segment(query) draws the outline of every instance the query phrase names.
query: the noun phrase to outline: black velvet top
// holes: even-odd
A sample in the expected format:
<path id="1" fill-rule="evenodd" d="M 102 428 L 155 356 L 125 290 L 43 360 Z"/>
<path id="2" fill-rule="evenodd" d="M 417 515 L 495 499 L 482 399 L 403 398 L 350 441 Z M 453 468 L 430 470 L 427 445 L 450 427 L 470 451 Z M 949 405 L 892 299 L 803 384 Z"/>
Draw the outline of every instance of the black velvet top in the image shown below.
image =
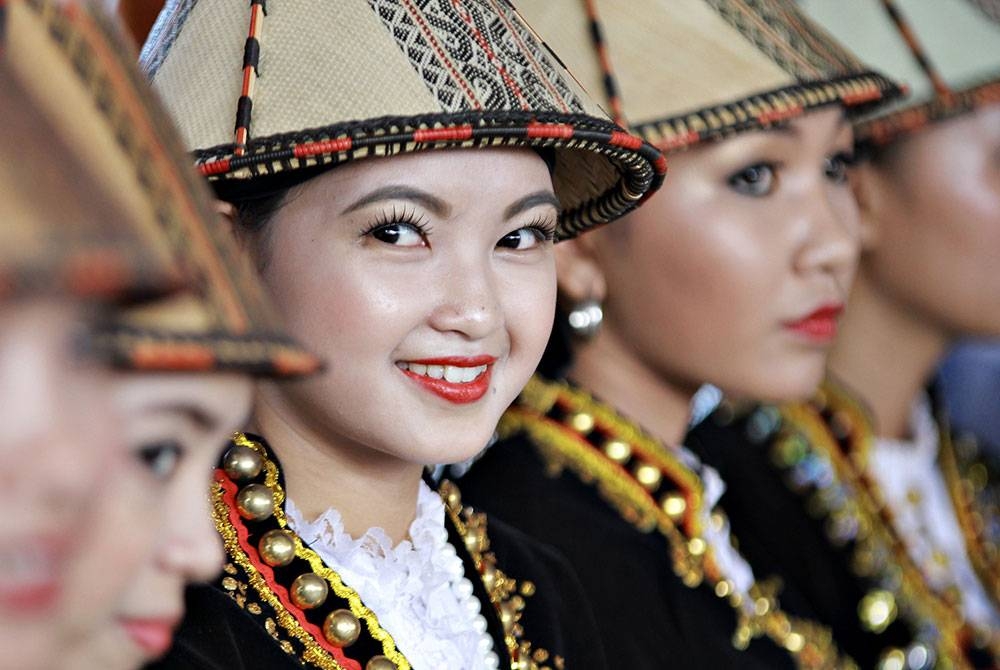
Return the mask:
<path id="1" fill-rule="evenodd" d="M 216 524 L 226 544 L 227 560 L 224 572 L 215 584 L 190 587 L 186 595 L 187 613 L 169 654 L 151 668 L 236 669 L 269 669 L 310 667 L 361 670 L 420 667 L 419 659 L 409 660 L 397 650 L 391 637 L 352 589 L 288 528 L 283 512 L 284 492 L 279 463 L 260 437 L 240 435 L 234 444 L 242 452 L 230 452 L 217 472 L 213 495 Z M 439 487 L 446 506 L 446 524 L 450 542 L 457 550 L 478 600 L 502 668 L 606 668 L 606 663 L 589 604 L 571 567 L 556 552 L 521 533 L 464 505 L 456 486 L 446 482 Z M 309 591 L 295 588 L 304 573 L 326 584 L 326 595 L 319 604 Z M 357 633 L 355 639 L 345 639 L 342 631 L 326 625 L 332 616 Z M 266 487 L 263 503 L 253 498 L 262 490 L 253 486 Z M 262 464 L 258 472 L 254 466 L 255 453 Z M 270 513 L 266 509 L 268 499 L 274 500 Z"/>

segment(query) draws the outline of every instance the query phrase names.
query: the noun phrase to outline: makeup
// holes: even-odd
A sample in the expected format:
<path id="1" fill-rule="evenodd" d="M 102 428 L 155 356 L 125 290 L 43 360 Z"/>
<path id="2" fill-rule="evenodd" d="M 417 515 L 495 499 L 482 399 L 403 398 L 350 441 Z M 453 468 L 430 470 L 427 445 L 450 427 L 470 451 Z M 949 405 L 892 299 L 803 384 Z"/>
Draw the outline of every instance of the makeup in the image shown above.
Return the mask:
<path id="1" fill-rule="evenodd" d="M 170 647 L 172 643 L 174 630 L 179 620 L 176 616 L 156 619 L 123 619 L 121 625 L 130 638 L 151 658 L 155 658 L 164 654 Z"/>
<path id="2" fill-rule="evenodd" d="M 455 356 L 396 362 L 397 367 L 408 377 L 432 393 L 454 404 L 467 404 L 478 401 L 485 395 L 490 386 L 492 367 L 497 359 L 493 356 L 484 355 L 469 357 Z"/>
<path id="3" fill-rule="evenodd" d="M 829 343 L 836 337 L 838 317 L 842 314 L 844 307 L 843 303 L 833 303 L 822 306 L 798 320 L 785 323 L 785 328 L 815 343 Z"/>

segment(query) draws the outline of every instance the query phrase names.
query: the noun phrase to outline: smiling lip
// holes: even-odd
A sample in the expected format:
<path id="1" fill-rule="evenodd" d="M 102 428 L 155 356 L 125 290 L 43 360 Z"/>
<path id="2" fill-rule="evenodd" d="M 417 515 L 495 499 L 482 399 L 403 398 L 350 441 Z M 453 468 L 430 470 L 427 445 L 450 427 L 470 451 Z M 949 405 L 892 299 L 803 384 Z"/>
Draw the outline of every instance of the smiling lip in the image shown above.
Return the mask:
<path id="1" fill-rule="evenodd" d="M 122 619 L 122 625 L 126 632 L 137 645 L 143 649 L 150 658 L 155 658 L 163 655 L 171 646 L 173 639 L 173 632 L 179 618 L 164 618 L 162 619 Z"/>
<path id="2" fill-rule="evenodd" d="M 4 543 L 8 547 L 0 550 L 0 609 L 15 611 L 24 615 L 44 613 L 53 608 L 61 596 L 62 588 L 61 574 L 66 545 L 64 540 L 45 537 L 21 538 Z"/>
<path id="3" fill-rule="evenodd" d="M 813 342 L 822 343 L 830 343 L 837 335 L 837 320 L 844 310 L 844 306 L 841 302 L 820 307 L 800 320 L 786 323 L 785 327 Z"/>
<path id="4" fill-rule="evenodd" d="M 467 404 L 475 402 L 482 398 L 489 389 L 493 365 L 497 359 L 488 355 L 469 357 L 456 356 L 404 361 L 395 363 L 402 373 L 432 393 L 454 404 Z"/>

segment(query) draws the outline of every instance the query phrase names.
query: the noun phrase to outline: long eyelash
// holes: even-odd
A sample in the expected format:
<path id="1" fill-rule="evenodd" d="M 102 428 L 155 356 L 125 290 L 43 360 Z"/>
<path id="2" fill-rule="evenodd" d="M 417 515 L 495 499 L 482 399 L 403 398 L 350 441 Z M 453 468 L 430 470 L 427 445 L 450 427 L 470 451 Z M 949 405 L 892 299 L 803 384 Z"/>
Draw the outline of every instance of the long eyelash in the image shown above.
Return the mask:
<path id="1" fill-rule="evenodd" d="M 539 215 L 527 225 L 522 227 L 532 229 L 538 231 L 542 236 L 545 241 L 554 241 L 556 232 L 556 223 L 549 217 Z"/>
<path id="2" fill-rule="evenodd" d="M 841 151 L 834 154 L 831 158 L 837 160 L 841 161 L 849 168 L 856 166 L 861 162 L 862 158 L 856 151 Z"/>
<path id="3" fill-rule="evenodd" d="M 376 215 L 374 220 L 359 232 L 359 236 L 363 237 L 377 229 L 390 224 L 406 224 L 412 226 L 423 236 L 429 235 L 432 231 L 432 227 L 427 224 L 426 217 L 418 214 L 415 208 L 404 207 L 400 209 L 394 204 L 390 210 L 382 210 Z"/>

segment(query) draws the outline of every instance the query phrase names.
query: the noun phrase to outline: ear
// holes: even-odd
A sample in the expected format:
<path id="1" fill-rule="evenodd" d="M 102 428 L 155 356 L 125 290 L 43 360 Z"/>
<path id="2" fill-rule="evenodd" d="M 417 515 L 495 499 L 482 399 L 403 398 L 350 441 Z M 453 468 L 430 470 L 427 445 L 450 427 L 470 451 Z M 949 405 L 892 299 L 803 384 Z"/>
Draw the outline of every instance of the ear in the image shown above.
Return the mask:
<path id="1" fill-rule="evenodd" d="M 862 252 L 870 251 L 877 247 L 879 235 L 879 223 L 885 202 L 884 191 L 884 184 L 879 169 L 869 162 L 864 162 L 855 169 L 850 177 L 852 187 L 858 206 L 861 226 L 860 235 Z"/>
<path id="2" fill-rule="evenodd" d="M 570 303 L 576 303 L 584 300 L 591 299 L 601 302 L 605 299 L 607 291 L 605 276 L 593 253 L 592 237 L 594 232 L 555 244 L 555 255 L 560 296 Z"/>
<path id="3" fill-rule="evenodd" d="M 230 232 L 238 246 L 242 249 L 247 250 L 247 236 L 239 233 L 238 224 L 238 214 L 236 206 L 231 203 L 216 199 L 213 202 L 214 209 L 226 226 Z"/>

